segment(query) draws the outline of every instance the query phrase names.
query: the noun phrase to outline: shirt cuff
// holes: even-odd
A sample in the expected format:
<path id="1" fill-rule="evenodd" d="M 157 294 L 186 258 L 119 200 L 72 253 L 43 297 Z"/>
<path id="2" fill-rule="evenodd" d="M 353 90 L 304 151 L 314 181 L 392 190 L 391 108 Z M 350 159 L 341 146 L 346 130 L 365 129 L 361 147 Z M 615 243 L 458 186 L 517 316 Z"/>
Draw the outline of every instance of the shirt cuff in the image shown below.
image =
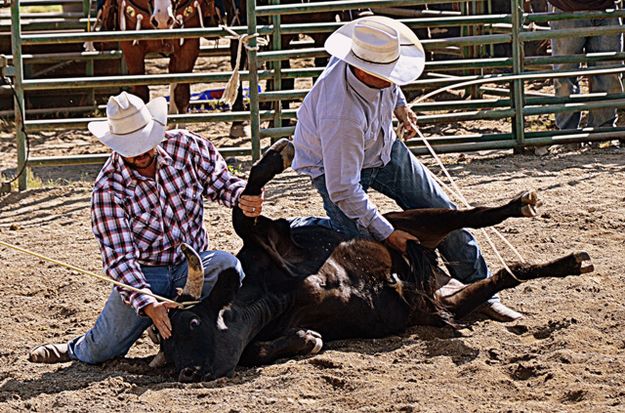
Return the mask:
<path id="1" fill-rule="evenodd" d="M 398 90 L 398 95 L 396 101 L 395 108 L 396 108 L 407 105 L 407 101 L 401 89 Z"/>
<path id="2" fill-rule="evenodd" d="M 232 207 L 233 208 L 237 206 L 238 206 L 240 198 L 245 188 L 245 185 L 244 185 L 239 188 L 235 189 Z"/>
<path id="3" fill-rule="evenodd" d="M 148 295 L 137 293 L 132 293 L 130 300 L 131 305 L 139 316 L 145 316 L 144 309 L 148 305 L 157 303 L 158 301 L 153 297 Z"/>
<path id="4" fill-rule="evenodd" d="M 375 217 L 371 221 L 367 229 L 369 232 L 376 240 L 381 241 L 387 239 L 394 230 L 394 228 L 387 219 L 382 216 L 381 214 L 377 213 Z"/>

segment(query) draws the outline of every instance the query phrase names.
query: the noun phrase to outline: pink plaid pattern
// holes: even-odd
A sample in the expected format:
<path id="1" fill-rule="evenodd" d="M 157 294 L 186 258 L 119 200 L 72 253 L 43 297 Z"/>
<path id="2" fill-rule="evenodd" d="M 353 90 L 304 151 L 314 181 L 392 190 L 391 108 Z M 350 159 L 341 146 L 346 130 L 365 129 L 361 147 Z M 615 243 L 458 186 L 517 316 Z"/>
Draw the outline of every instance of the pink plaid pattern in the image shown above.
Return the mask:
<path id="1" fill-rule="evenodd" d="M 235 206 L 245 185 L 245 181 L 230 174 L 225 161 L 212 144 L 197 135 L 185 130 L 166 131 L 165 139 L 158 147 L 156 180 L 149 179 L 128 168 L 119 154 L 113 153 L 103 167 L 96 181 L 92 195 L 92 229 L 101 247 L 104 272 L 113 279 L 140 289 L 150 288 L 141 270 L 141 265 L 157 266 L 178 264 L 184 257 L 178 245 L 185 242 L 199 251 L 208 250 L 208 237 L 203 225 L 203 197 L 230 207 Z M 118 288 L 124 300 L 130 303 L 138 313 L 155 299 L 146 295 Z"/>

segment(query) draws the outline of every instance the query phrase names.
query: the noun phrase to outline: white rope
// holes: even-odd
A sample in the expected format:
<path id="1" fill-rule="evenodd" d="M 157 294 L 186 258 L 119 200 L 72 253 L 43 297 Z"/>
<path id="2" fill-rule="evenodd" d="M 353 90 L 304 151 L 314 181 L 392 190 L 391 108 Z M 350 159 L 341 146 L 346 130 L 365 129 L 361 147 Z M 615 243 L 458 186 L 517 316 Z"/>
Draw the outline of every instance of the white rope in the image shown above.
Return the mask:
<path id="1" fill-rule="evenodd" d="M 148 290 L 143 290 L 114 280 L 106 276 L 100 275 L 80 268 L 70 264 L 59 261 L 29 250 L 4 242 L 0 240 L 0 245 L 35 257 L 61 266 L 115 285 L 116 286 L 122 288 L 145 295 L 151 296 L 161 302 L 165 302 L 176 305 L 177 307 L 184 308 L 190 307 L 199 303 L 198 301 L 177 302 L 167 298 L 155 294 Z"/>
<path id="2" fill-rule="evenodd" d="M 232 35 L 226 38 L 238 40 L 237 55 L 235 65 L 233 69 L 233 72 L 225 87 L 220 101 L 229 105 L 233 105 L 238 95 L 238 90 L 240 83 L 239 68 L 243 45 L 248 50 L 259 50 L 259 46 L 266 46 L 268 43 L 268 39 L 260 37 L 259 33 L 249 34 L 238 34 L 227 26 L 222 25 L 218 26 Z M 253 47 L 249 46 L 249 42 L 255 37 L 257 41 L 257 45 Z"/>
<path id="3" fill-rule="evenodd" d="M 141 27 L 141 23 L 143 19 L 143 15 L 139 13 L 137 13 L 136 18 L 137 22 L 136 23 L 135 29 L 136 31 L 140 31 Z M 132 44 L 135 45 L 137 45 L 139 41 L 136 39 L 135 39 Z"/>

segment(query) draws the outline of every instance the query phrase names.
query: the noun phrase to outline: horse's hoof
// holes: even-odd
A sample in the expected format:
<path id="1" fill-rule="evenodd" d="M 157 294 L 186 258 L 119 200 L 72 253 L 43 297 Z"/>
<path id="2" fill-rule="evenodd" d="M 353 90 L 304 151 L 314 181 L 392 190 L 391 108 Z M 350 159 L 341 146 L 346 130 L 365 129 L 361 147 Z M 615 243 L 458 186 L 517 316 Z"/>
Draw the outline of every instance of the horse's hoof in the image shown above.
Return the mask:
<path id="1" fill-rule="evenodd" d="M 233 123 L 230 129 L 229 137 L 233 139 L 241 139 L 239 138 L 251 139 L 251 126 L 247 123 Z"/>

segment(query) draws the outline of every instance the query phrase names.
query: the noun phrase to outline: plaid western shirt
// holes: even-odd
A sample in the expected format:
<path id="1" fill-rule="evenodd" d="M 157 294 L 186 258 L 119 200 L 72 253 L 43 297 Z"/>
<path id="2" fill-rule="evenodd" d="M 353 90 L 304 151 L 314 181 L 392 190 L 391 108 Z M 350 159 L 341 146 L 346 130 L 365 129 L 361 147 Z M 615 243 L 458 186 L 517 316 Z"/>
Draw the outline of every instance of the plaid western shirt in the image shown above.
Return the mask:
<path id="1" fill-rule="evenodd" d="M 245 185 L 245 181 L 230 174 L 225 161 L 212 144 L 199 136 L 185 130 L 166 131 L 164 140 L 158 147 L 156 178 L 150 179 L 127 167 L 120 155 L 114 152 L 106 162 L 96 180 L 92 195 L 92 229 L 100 244 L 104 271 L 113 279 L 140 289 L 150 288 L 141 269 L 141 265 L 153 266 L 172 265 L 181 262 L 184 257 L 179 247 L 184 241 L 198 251 L 205 251 L 208 247 L 208 237 L 203 225 L 203 196 L 231 208 L 235 206 Z M 153 297 L 116 287 L 124 300 L 132 305 L 139 314 L 146 305 L 156 302 Z"/>

